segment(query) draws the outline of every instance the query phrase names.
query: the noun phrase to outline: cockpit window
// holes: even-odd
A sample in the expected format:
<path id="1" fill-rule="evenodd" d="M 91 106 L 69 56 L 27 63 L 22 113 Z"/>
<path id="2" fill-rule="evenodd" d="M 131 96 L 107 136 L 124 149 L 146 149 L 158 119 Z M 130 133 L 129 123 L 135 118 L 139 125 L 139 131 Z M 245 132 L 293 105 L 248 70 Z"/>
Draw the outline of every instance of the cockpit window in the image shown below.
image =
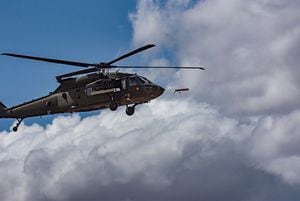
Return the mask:
<path id="1" fill-rule="evenodd" d="M 138 83 L 135 77 L 131 77 L 130 79 L 129 77 L 129 86 L 134 86 L 138 84 Z"/>
<path id="2" fill-rule="evenodd" d="M 144 81 L 141 77 L 137 77 L 139 81 L 143 84 L 146 83 L 145 80 Z"/>
<path id="3" fill-rule="evenodd" d="M 140 76 L 138 77 L 141 82 L 144 83 L 151 83 L 149 80 L 144 77 Z"/>

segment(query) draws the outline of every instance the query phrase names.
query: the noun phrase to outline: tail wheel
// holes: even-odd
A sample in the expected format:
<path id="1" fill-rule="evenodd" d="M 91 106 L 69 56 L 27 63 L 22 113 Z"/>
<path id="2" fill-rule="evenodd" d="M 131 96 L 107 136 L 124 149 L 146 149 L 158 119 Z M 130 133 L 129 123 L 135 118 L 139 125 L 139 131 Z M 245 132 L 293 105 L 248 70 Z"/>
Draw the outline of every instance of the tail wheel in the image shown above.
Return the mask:
<path id="1" fill-rule="evenodd" d="M 135 110 L 135 108 L 131 106 L 132 107 L 127 107 L 126 109 L 126 113 L 128 116 L 132 116 L 134 114 Z"/>
<path id="2" fill-rule="evenodd" d="M 23 120 L 25 118 L 19 118 L 18 117 L 16 126 L 13 127 L 13 131 L 16 132 L 17 132 L 18 128 Z"/>
<path id="3" fill-rule="evenodd" d="M 18 128 L 19 127 L 15 126 L 13 128 L 13 132 L 17 132 Z"/>
<path id="4" fill-rule="evenodd" d="M 119 105 L 115 102 L 111 102 L 109 106 L 110 110 L 113 111 L 117 110 L 118 106 Z"/>

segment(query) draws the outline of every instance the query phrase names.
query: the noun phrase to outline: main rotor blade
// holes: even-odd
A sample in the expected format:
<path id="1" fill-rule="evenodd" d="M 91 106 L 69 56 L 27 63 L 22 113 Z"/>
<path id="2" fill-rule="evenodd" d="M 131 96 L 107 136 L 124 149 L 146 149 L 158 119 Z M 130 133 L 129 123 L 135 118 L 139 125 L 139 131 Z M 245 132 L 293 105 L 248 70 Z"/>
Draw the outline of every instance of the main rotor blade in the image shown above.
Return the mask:
<path id="1" fill-rule="evenodd" d="M 146 50 L 155 46 L 154 44 L 148 44 L 148 45 L 141 47 L 132 51 L 117 58 L 107 63 L 104 64 L 108 66 L 109 66 L 114 63 L 123 59 L 131 56 L 138 53 Z"/>
<path id="2" fill-rule="evenodd" d="M 3 53 L 0 55 L 3 55 L 8 56 L 21 58 L 26 59 L 36 60 L 45 62 L 56 63 L 60 64 L 76 66 L 83 67 L 95 66 L 98 64 L 85 63 L 73 61 L 63 60 L 47 58 L 31 56 L 27 55 L 23 55 L 10 53 Z"/>
<path id="3" fill-rule="evenodd" d="M 147 68 L 156 69 L 194 69 L 205 70 L 205 68 L 197 66 L 191 67 L 193 66 L 110 66 L 110 68 L 124 68 L 122 69 L 126 68 L 139 69 L 137 68 L 143 69 Z"/>
<path id="4" fill-rule="evenodd" d="M 57 80 L 61 80 L 62 78 L 74 76 L 75 75 L 79 75 L 88 73 L 95 72 L 99 70 L 98 68 L 88 68 L 90 69 L 86 69 L 73 72 L 57 76 L 56 77 Z"/>

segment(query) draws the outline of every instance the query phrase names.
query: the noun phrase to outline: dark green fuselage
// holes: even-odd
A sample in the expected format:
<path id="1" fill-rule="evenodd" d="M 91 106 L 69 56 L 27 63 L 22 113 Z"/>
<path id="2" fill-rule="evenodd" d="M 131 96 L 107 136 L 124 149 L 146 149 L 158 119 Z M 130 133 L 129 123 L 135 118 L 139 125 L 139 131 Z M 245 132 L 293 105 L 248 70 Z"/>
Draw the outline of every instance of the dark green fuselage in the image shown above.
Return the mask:
<path id="1" fill-rule="evenodd" d="M 109 108 L 112 102 L 117 104 L 119 106 L 125 105 L 146 103 L 162 94 L 164 90 L 163 88 L 150 82 L 146 79 L 135 74 L 117 73 L 110 73 L 106 74 L 98 73 L 94 73 L 75 78 L 68 78 L 60 81 L 60 86 L 53 92 L 46 96 L 9 108 L 1 107 L 0 112 L 0 118 L 12 118 L 21 119 L 29 117 L 61 113 L 81 112 Z"/>

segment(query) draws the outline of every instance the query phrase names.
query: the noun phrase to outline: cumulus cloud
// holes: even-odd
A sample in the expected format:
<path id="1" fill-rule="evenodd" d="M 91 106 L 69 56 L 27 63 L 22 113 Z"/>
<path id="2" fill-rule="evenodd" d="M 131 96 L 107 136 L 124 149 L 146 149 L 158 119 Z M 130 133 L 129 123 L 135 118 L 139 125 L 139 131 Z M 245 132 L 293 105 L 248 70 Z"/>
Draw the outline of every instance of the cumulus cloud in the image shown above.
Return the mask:
<path id="1" fill-rule="evenodd" d="M 253 129 L 242 149 L 250 157 L 256 168 L 277 176 L 290 185 L 299 185 L 299 149 L 297 145 L 299 134 L 298 123 L 300 88 L 298 76 L 300 34 L 299 13 L 299 2 L 294 0 L 284 1 L 263 1 L 257 0 L 249 2 L 240 0 L 182 1 L 168 1 L 164 3 L 154 0 L 140 1 L 137 6 L 137 11 L 130 15 L 134 30 L 133 43 L 138 46 L 148 42 L 155 42 L 159 48 L 149 59 L 160 61 L 162 57 L 167 58 L 169 64 L 192 65 L 202 65 L 207 68 L 207 72 L 179 71 L 170 76 L 168 72 L 161 71 L 155 79 L 160 80 L 169 75 L 168 86 L 178 86 L 182 85 L 190 87 L 195 100 L 209 103 L 218 107 L 223 115 L 228 116 L 240 122 L 252 125 Z"/>
<path id="2" fill-rule="evenodd" d="M 262 143 L 270 140 L 262 134 L 273 136 L 273 128 L 269 126 L 269 119 L 255 120 L 246 124 L 224 116 L 207 104 L 199 103 L 188 99 L 178 100 L 161 99 L 139 108 L 135 117 L 127 117 L 122 110 L 115 112 L 105 111 L 98 115 L 81 119 L 78 115 L 55 118 L 52 123 L 44 128 L 37 125 L 27 126 L 23 124 L 17 134 L 1 132 L 0 174 L 2 178 L 7 178 L 0 186 L 1 200 L 77 200 L 197 200 L 201 199 L 212 200 L 226 198 L 232 200 L 261 200 L 256 194 L 260 193 L 263 198 L 277 198 L 273 195 L 294 196 L 293 188 L 279 180 L 274 175 L 279 174 L 288 170 L 294 174 L 299 174 L 298 169 L 276 169 L 277 155 L 273 150 L 286 149 L 282 144 L 276 144 L 263 150 Z M 293 152 L 292 147 L 280 159 L 298 163 L 290 157 Z M 291 114 L 292 123 L 289 129 L 293 130 L 299 114 Z M 297 186 L 300 177 L 289 180 L 288 173 L 286 179 Z M 272 189 L 278 187 L 286 190 L 274 193 Z M 263 171 L 269 168 L 274 174 Z M 254 153 L 248 150 L 256 150 Z M 266 133 L 265 128 L 269 129 Z"/>
<path id="3" fill-rule="evenodd" d="M 242 114 L 255 115 L 282 112 L 289 112 L 299 107 L 300 87 L 298 79 L 299 71 L 298 67 L 299 61 L 300 36 L 299 11 L 299 2 L 294 0 L 286 1 L 265 1 L 257 0 L 251 1 L 231 0 L 227 1 L 217 0 L 209 1 L 168 1 L 164 4 L 154 1 L 140 1 L 137 8 L 137 12 L 131 15 L 134 31 L 133 43 L 139 45 L 149 42 L 156 42 L 162 50 L 157 54 L 157 58 L 166 51 L 173 56 L 172 61 L 182 65 L 204 65 L 208 71 L 199 73 L 188 71 L 182 71 L 177 75 L 180 79 L 172 85 L 178 85 L 182 83 L 192 88 L 196 93 L 199 100 L 218 105 L 224 111 L 231 114 Z"/>
<path id="4" fill-rule="evenodd" d="M 297 183 L 298 185 L 300 182 L 300 173 L 299 168 L 300 162 L 299 158 L 300 152 L 299 146 L 298 146 L 300 138 L 299 132 L 300 128 L 299 126 L 300 118 L 300 111 L 298 110 L 284 116 L 274 117 L 269 116 L 265 117 L 259 121 L 256 128 L 253 133 L 252 144 L 252 154 L 263 168 L 282 177 L 286 181 L 291 184 Z"/>

